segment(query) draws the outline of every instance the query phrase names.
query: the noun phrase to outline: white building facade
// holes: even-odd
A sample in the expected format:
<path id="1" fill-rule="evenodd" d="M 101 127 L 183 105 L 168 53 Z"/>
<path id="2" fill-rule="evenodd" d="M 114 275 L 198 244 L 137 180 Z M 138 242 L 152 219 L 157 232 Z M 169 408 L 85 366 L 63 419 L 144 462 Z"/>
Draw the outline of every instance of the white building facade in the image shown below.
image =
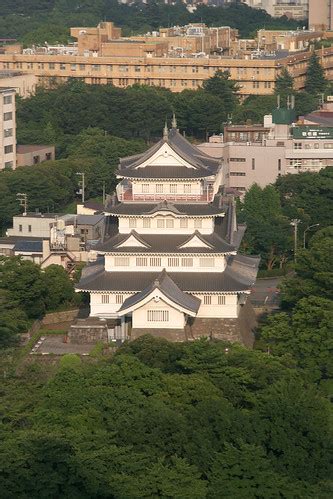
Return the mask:
<path id="1" fill-rule="evenodd" d="M 11 88 L 0 88 L 0 171 L 4 169 L 16 169 L 16 121 L 15 98 L 15 89 Z"/>
<path id="2" fill-rule="evenodd" d="M 130 338 L 136 338 L 142 334 L 149 333 L 177 341 L 211 334 L 220 338 L 229 320 L 237 322 L 246 303 L 256 278 L 259 259 L 237 255 L 237 251 L 244 228 L 236 225 L 235 210 L 232 200 L 224 198 L 220 193 L 222 177 L 222 163 L 205 154 L 185 140 L 179 133 L 174 122 L 172 130 L 164 130 L 163 139 L 143 154 L 122 159 L 118 171 L 119 185 L 106 210 L 108 220 L 106 236 L 95 248 L 95 259 L 85 268 L 76 290 L 90 293 L 90 316 L 98 319 L 115 320 L 130 323 Z M 224 338 L 244 342 L 241 332 L 229 331 Z"/>

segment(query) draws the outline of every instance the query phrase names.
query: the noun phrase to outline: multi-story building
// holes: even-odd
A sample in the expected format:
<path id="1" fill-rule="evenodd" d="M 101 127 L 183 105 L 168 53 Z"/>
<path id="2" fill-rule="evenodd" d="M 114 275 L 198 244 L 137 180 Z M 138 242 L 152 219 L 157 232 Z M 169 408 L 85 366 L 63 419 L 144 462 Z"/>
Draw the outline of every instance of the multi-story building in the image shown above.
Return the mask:
<path id="1" fill-rule="evenodd" d="M 294 78 L 295 89 L 304 89 L 305 76 L 309 59 L 311 55 L 311 51 L 264 50 L 258 49 L 256 41 L 252 40 L 254 49 L 250 50 L 242 48 L 241 40 L 231 41 L 229 49 L 233 56 L 224 56 L 224 53 L 182 53 L 183 49 L 176 53 L 175 46 L 170 44 L 162 36 L 150 37 L 148 41 L 144 39 L 119 39 L 109 40 L 106 35 L 100 35 L 101 41 L 96 34 L 81 42 L 79 38 L 86 37 L 84 28 L 74 28 L 78 40 L 77 45 L 33 48 L 21 52 L 0 54 L 0 69 L 29 71 L 34 73 L 41 85 L 49 85 L 56 81 L 61 82 L 71 78 L 79 78 L 90 84 L 111 84 L 121 87 L 136 84 L 141 84 L 164 87 L 176 92 L 186 89 L 195 89 L 201 86 L 205 80 L 211 77 L 218 71 L 229 71 L 232 79 L 238 81 L 240 88 L 240 96 L 245 97 L 252 95 L 268 95 L 274 92 L 275 82 L 283 67 L 287 67 Z M 333 79 L 333 46 L 318 51 L 327 79 Z M 219 39 L 219 32 L 211 28 L 213 35 Z M 189 39 L 201 40 L 200 36 L 196 37 L 191 35 Z M 221 33 L 229 33 L 221 28 Z M 297 35 L 295 39 L 300 40 L 301 36 Z"/>
<path id="2" fill-rule="evenodd" d="M 265 10 L 273 17 L 278 17 L 285 16 L 294 19 L 306 19 L 308 15 L 309 4 L 309 0 L 242 0 L 242 3 L 245 3 L 251 7 Z M 230 4 L 236 0 L 229 0 Z"/>
<path id="3" fill-rule="evenodd" d="M 122 159 L 117 174 L 120 181 L 116 194 L 105 211 L 109 219 L 107 236 L 94 249 L 96 259 L 85 268 L 76 290 L 90 293 L 90 318 L 120 321 L 124 324 L 129 324 L 128 332 L 133 339 L 147 332 L 176 341 L 208 336 L 251 344 L 251 326 L 253 318 L 251 314 L 248 298 L 256 277 L 259 259 L 236 255 L 244 229 L 236 226 L 234 202 L 225 198 L 219 193 L 222 176 L 222 164 L 191 145 L 178 131 L 174 120 L 172 130 L 164 129 L 163 138 L 145 153 Z M 72 327 L 70 336 L 72 342 L 75 331 Z M 81 329 L 79 324 L 76 330 L 80 333 Z"/>
<path id="4" fill-rule="evenodd" d="M 15 102 L 15 89 L 11 88 L 0 88 L 0 171 L 4 169 L 16 169 L 16 125 Z"/>
<path id="5" fill-rule="evenodd" d="M 37 84 L 37 77 L 32 73 L 24 72 L 16 70 L 8 70 L 2 69 L 0 72 L 0 88 L 14 88 L 19 96 L 23 98 L 27 98 L 35 93 Z M 22 46 L 18 46 L 19 48 Z"/>
<path id="6" fill-rule="evenodd" d="M 333 4 L 332 0 L 309 0 L 309 25 L 310 29 L 321 30 L 333 30 Z"/>
<path id="7" fill-rule="evenodd" d="M 263 187 L 276 181 L 279 176 L 289 174 L 295 174 L 303 172 L 317 172 L 326 167 L 333 167 L 333 126 L 317 125 L 290 124 L 292 120 L 291 110 L 276 110 L 272 116 L 266 116 L 265 125 L 230 125 L 225 128 L 224 137 L 212 137 L 209 142 L 199 146 L 200 149 L 213 157 L 223 160 L 225 173 L 224 182 L 226 187 L 243 194 L 255 183 Z"/>

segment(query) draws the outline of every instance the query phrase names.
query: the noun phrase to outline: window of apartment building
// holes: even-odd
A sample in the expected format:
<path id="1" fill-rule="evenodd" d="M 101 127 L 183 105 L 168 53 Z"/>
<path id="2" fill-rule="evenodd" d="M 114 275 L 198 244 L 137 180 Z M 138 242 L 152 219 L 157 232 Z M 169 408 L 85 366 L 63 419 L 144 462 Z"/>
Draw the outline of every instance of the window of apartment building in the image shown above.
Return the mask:
<path id="1" fill-rule="evenodd" d="M 13 161 L 9 161 L 4 163 L 4 168 L 7 169 L 12 169 L 13 167 Z"/>
<path id="2" fill-rule="evenodd" d="M 5 113 L 4 113 L 3 117 L 4 121 L 8 121 L 12 120 L 12 112 L 7 112 Z"/>
<path id="3" fill-rule="evenodd" d="M 13 151 L 13 145 L 6 145 L 4 148 L 4 153 L 7 154 L 12 153 Z"/>
<path id="4" fill-rule="evenodd" d="M 259 89 L 260 83 L 261 82 L 255 81 L 253 81 L 253 89 Z"/>
<path id="5" fill-rule="evenodd" d="M 163 184 L 156 184 L 156 193 L 158 194 L 162 194 L 163 192 L 163 186 L 164 188 Z"/>
<path id="6" fill-rule="evenodd" d="M 252 158 L 252 170 L 255 170 L 255 158 Z"/>
<path id="7" fill-rule="evenodd" d="M 100 84 L 101 80 L 101 78 L 98 78 L 94 77 L 96 78 L 91 78 L 91 83 L 96 85 Z"/>
<path id="8" fill-rule="evenodd" d="M 100 71 L 101 67 L 99 64 L 92 64 L 91 67 L 92 71 Z"/>
<path id="9" fill-rule="evenodd" d="M 211 305 L 212 301 L 212 296 L 210 295 L 204 295 L 203 300 L 204 305 Z"/>
<path id="10" fill-rule="evenodd" d="M 294 145 L 294 149 L 302 149 L 302 143 L 300 142 L 295 142 Z"/>
<path id="11" fill-rule="evenodd" d="M 158 218 L 157 221 L 157 228 L 161 229 L 164 228 L 165 228 L 165 220 L 161 218 Z"/>
<path id="12" fill-rule="evenodd" d="M 244 172 L 230 172 L 230 176 L 246 176 L 246 173 Z"/>
<path id="13" fill-rule="evenodd" d="M 54 70 L 55 68 L 55 63 L 49 63 L 48 66 L 50 70 Z"/>
<path id="14" fill-rule="evenodd" d="M 37 65 L 38 69 L 44 69 L 44 63 L 38 63 Z"/>
<path id="15" fill-rule="evenodd" d="M 135 73 L 136 72 L 141 72 L 141 67 L 136 65 L 137 66 L 134 66 Z"/>
<path id="16" fill-rule="evenodd" d="M 4 96 L 3 99 L 3 104 L 5 105 L 12 104 L 12 100 L 13 100 L 11 95 L 7 95 L 9 96 Z"/>
<path id="17" fill-rule="evenodd" d="M 147 313 L 147 321 L 150 322 L 168 322 L 169 320 L 169 311 L 167 310 L 148 310 Z"/>
<path id="18" fill-rule="evenodd" d="M 312 145 L 310 144 L 305 144 L 304 148 L 305 146 L 305 149 L 311 149 L 312 147 Z"/>
<path id="19" fill-rule="evenodd" d="M 198 66 L 192 66 L 192 73 L 198 73 L 198 68 L 199 70 Z"/>
<path id="20" fill-rule="evenodd" d="M 77 69 L 77 64 L 71 64 L 70 68 L 71 70 L 72 71 L 76 71 Z"/>
<path id="21" fill-rule="evenodd" d="M 123 295 L 121 294 L 116 294 L 115 298 L 116 304 L 122 304 L 123 302 Z"/>
<path id="22" fill-rule="evenodd" d="M 50 153 L 46 153 L 45 156 L 46 161 L 48 161 L 52 159 L 52 154 Z"/>
<path id="23" fill-rule="evenodd" d="M 200 219 L 194 219 L 194 228 L 197 229 L 202 228 L 202 220 Z"/>
<path id="24" fill-rule="evenodd" d="M 187 80 L 183 80 L 182 78 L 181 82 L 181 86 L 183 87 L 187 87 L 187 82 L 188 84 Z"/>
<path id="25" fill-rule="evenodd" d="M 139 267 L 147 267 L 148 263 L 148 259 L 145 257 L 137 257 L 136 260 L 136 266 Z"/>
<path id="26" fill-rule="evenodd" d="M 176 194 L 177 192 L 177 184 L 170 184 L 170 193 L 172 194 Z"/>
<path id="27" fill-rule="evenodd" d="M 218 298 L 218 305 L 225 305 L 226 303 L 226 296 L 224 295 L 219 295 Z"/>
<path id="28" fill-rule="evenodd" d="M 22 232 L 22 226 L 20 223 L 19 228 L 19 232 Z"/>
<path id="29" fill-rule="evenodd" d="M 85 64 L 79 64 L 79 70 L 81 71 L 85 70 L 85 66 L 86 68 Z"/>
<path id="30" fill-rule="evenodd" d="M 333 149 L 333 143 L 325 143 L 324 145 L 324 149 Z"/>
<path id="31" fill-rule="evenodd" d="M 167 218 L 166 221 L 166 228 L 174 228 L 174 219 L 170 218 Z"/>
<path id="32" fill-rule="evenodd" d="M 13 129 L 11 128 L 7 129 L 5 129 L 4 132 L 4 136 L 5 138 L 12 137 L 13 135 Z"/>
<path id="33" fill-rule="evenodd" d="M 276 144 L 277 147 L 284 147 L 285 146 L 285 142 L 281 141 L 278 141 Z"/>
<path id="34" fill-rule="evenodd" d="M 161 265 L 161 258 L 159 257 L 151 257 L 150 260 L 150 267 L 160 267 Z"/>
<path id="35" fill-rule="evenodd" d="M 149 184 L 142 184 L 141 189 L 143 194 L 144 193 L 149 193 Z"/>
<path id="36" fill-rule="evenodd" d="M 130 218 L 129 221 L 129 228 L 136 228 L 137 226 L 137 220 L 134 218 Z"/>
<path id="37" fill-rule="evenodd" d="M 60 70 L 66 70 L 66 64 L 62 63 L 60 63 Z"/>
<path id="38" fill-rule="evenodd" d="M 101 303 L 104 304 L 108 304 L 109 302 L 109 295 L 107 294 L 102 294 L 101 297 Z"/>
<path id="39" fill-rule="evenodd" d="M 301 167 L 302 165 L 302 161 L 298 159 L 291 159 L 289 165 L 289 166 L 294 167 Z"/>
<path id="40" fill-rule="evenodd" d="M 200 267 L 213 267 L 215 266 L 215 262 L 214 258 L 208 257 L 209 258 L 205 257 L 199 259 L 199 263 Z"/>
<path id="41" fill-rule="evenodd" d="M 129 257 L 115 257 L 115 265 L 116 267 L 129 266 L 130 261 Z"/>
<path id="42" fill-rule="evenodd" d="M 143 228 L 150 228 L 151 226 L 151 219 L 147 218 L 144 218 L 143 221 Z"/>
<path id="43" fill-rule="evenodd" d="M 278 159 L 278 171 L 281 171 L 281 159 Z"/>
<path id="44" fill-rule="evenodd" d="M 191 184 L 184 184 L 183 187 L 183 192 L 186 194 L 191 194 L 191 186 L 192 188 Z"/>
<path id="45" fill-rule="evenodd" d="M 314 146 L 315 149 L 319 149 L 319 143 L 315 143 Z"/>
<path id="46" fill-rule="evenodd" d="M 33 69 L 33 64 L 34 63 L 31 62 L 27 63 L 27 69 Z"/>
<path id="47" fill-rule="evenodd" d="M 179 258 L 177 257 L 172 257 L 168 258 L 168 267 L 179 267 Z"/>
<path id="48" fill-rule="evenodd" d="M 40 156 L 38 155 L 34 156 L 33 157 L 33 164 L 36 164 L 40 163 Z"/>
<path id="49" fill-rule="evenodd" d="M 264 81 L 264 86 L 266 89 L 271 88 L 271 82 L 270 81 L 266 81 L 265 83 Z"/>
<path id="50" fill-rule="evenodd" d="M 126 65 L 120 65 L 119 68 L 119 72 L 128 72 L 128 66 Z"/>
<path id="51" fill-rule="evenodd" d="M 193 258 L 189 257 L 185 257 L 181 259 L 181 266 L 184 267 L 193 267 Z"/>
<path id="52" fill-rule="evenodd" d="M 31 234 L 32 230 L 32 226 L 30 225 L 28 225 L 28 232 L 30 232 Z"/>
<path id="53" fill-rule="evenodd" d="M 229 161 L 232 162 L 246 162 L 246 158 L 230 158 Z"/>
<path id="54" fill-rule="evenodd" d="M 188 228 L 188 219 L 182 218 L 180 220 L 180 228 Z"/>

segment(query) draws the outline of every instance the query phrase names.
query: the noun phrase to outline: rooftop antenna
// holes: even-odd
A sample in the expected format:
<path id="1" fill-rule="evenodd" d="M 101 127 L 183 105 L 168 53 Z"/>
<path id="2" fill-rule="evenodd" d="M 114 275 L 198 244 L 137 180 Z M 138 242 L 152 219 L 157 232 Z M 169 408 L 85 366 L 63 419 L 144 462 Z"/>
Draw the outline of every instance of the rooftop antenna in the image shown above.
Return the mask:
<path id="1" fill-rule="evenodd" d="M 175 113 L 173 113 L 172 124 L 172 128 L 177 128 L 177 122 L 176 118 Z"/>
<path id="2" fill-rule="evenodd" d="M 165 124 L 163 131 L 163 139 L 167 140 L 168 138 L 168 130 L 167 121 L 166 119 Z"/>

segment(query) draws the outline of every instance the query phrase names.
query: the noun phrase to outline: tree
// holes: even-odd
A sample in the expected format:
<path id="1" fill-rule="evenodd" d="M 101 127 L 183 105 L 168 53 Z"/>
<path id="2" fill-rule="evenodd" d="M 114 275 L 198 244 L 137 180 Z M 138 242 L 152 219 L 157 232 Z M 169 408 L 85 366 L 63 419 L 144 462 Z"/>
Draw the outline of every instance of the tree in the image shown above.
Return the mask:
<path id="1" fill-rule="evenodd" d="M 319 58 L 314 51 L 309 61 L 307 70 L 306 74 L 305 87 L 305 91 L 310 94 L 314 94 L 314 95 L 325 92 L 326 86 L 327 88 L 328 83 L 325 77 L 324 69 L 320 63 Z"/>
<path id="2" fill-rule="evenodd" d="M 276 79 L 275 88 L 275 95 L 279 95 L 281 99 L 282 103 L 286 100 L 287 96 L 290 95 L 294 94 L 293 82 L 293 78 L 289 72 L 287 68 L 283 68 L 281 72 Z"/>
<path id="3" fill-rule="evenodd" d="M 43 278 L 47 292 L 45 299 L 45 305 L 48 310 L 56 310 L 62 305 L 68 305 L 74 302 L 75 298 L 75 293 L 73 283 L 65 269 L 59 265 L 50 265 L 44 270 Z"/>
<path id="4" fill-rule="evenodd" d="M 237 93 L 240 88 L 236 81 L 231 80 L 229 71 L 217 71 L 214 76 L 204 81 L 203 86 L 203 90 L 211 95 L 219 97 L 222 101 L 223 111 L 226 119 L 228 114 L 234 111 L 238 103 L 238 98 Z"/>

